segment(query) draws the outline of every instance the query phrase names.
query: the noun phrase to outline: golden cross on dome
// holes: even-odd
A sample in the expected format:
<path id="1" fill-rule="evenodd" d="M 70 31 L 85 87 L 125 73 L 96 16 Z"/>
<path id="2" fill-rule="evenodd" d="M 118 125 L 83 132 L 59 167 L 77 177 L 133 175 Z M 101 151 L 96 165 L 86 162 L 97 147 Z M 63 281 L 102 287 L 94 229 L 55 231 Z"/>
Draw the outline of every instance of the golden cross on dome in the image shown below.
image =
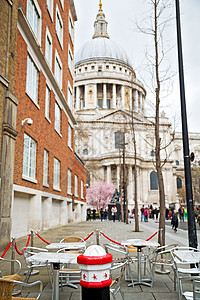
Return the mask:
<path id="1" fill-rule="evenodd" d="M 99 5 L 99 11 L 102 11 L 102 5 L 101 0 L 100 0 Z"/>

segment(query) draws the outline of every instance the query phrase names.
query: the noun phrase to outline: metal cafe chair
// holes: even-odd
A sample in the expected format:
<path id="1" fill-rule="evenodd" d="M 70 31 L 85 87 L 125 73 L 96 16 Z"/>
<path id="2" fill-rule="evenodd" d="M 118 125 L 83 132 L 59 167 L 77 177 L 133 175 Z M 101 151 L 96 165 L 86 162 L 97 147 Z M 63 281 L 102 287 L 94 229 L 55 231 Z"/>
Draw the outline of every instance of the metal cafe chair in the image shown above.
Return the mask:
<path id="1" fill-rule="evenodd" d="M 121 263 L 120 263 L 115 264 L 114 262 L 110 270 L 111 271 L 111 275 L 112 277 L 112 272 L 117 269 L 121 269 L 120 271 L 120 275 L 115 278 L 112 282 L 110 286 L 110 292 L 114 299 L 115 300 L 117 299 L 116 296 L 118 292 L 120 292 L 122 299 L 125 300 L 124 295 L 121 289 L 121 285 L 122 279 L 123 279 L 127 264 L 127 259 L 125 262 Z"/>
<path id="2" fill-rule="evenodd" d="M 151 287 L 153 287 L 155 271 L 156 266 L 160 266 L 160 274 L 167 274 L 167 273 L 164 269 L 164 267 L 171 267 L 174 273 L 174 291 L 176 291 L 176 274 L 174 266 L 174 262 L 170 251 L 174 248 L 178 246 L 177 244 L 169 244 L 171 245 L 167 245 L 159 247 L 153 250 L 149 257 L 149 261 L 151 276 Z"/>
<path id="3" fill-rule="evenodd" d="M 20 281 L 20 277 L 21 276 L 17 275 L 18 276 L 17 280 L 14 280 L 6 278 L 0 278 L 0 299 L 3 300 L 15 300 L 13 299 L 19 300 L 23 300 L 28 299 L 23 297 L 23 287 L 30 288 L 36 285 L 39 285 L 39 292 L 35 298 L 27 298 L 30 300 L 34 300 L 39 299 L 42 293 L 42 290 L 43 286 L 41 281 L 37 281 L 32 283 L 27 283 Z M 21 287 L 21 297 L 12 297 L 12 290 L 14 286 L 19 285 L 20 285 Z"/>
<path id="4" fill-rule="evenodd" d="M 121 263 L 126 261 L 125 276 L 125 280 L 129 281 L 129 280 L 131 281 L 133 286 L 133 278 L 131 268 L 131 264 L 133 261 L 133 260 L 130 256 L 130 254 L 127 247 L 119 245 L 109 244 L 104 244 L 104 246 L 107 254 L 108 253 L 114 254 L 115 257 L 117 254 L 121 254 L 119 259 L 118 257 L 113 259 L 113 264 L 114 262 L 116 266 L 117 262 L 120 266 Z"/>
<path id="5" fill-rule="evenodd" d="M 46 262 L 48 261 L 41 263 L 36 263 L 38 262 L 32 263 L 28 262 L 28 264 L 26 259 L 32 255 L 33 255 L 39 252 L 48 252 L 48 250 L 46 249 L 34 247 L 24 247 L 22 250 L 23 254 L 25 259 L 26 265 L 28 269 L 24 282 L 28 282 L 29 279 L 34 268 L 46 267 L 48 272 L 50 281 L 52 287 L 53 289 L 53 272 L 51 263 Z"/>
<path id="6" fill-rule="evenodd" d="M 14 280 L 14 277 L 12 277 L 16 274 L 21 274 L 20 273 L 21 269 L 21 264 L 19 260 L 9 259 L 1 258 L 0 256 L 0 265 L 6 263 L 6 266 L 8 262 L 10 266 L 11 263 L 14 263 L 14 272 L 15 274 L 10 275 L 6 275 L 8 277 L 11 279 L 13 278 Z M 0 267 L 0 279 L 1 277 L 5 277 L 5 275 L 4 276 L 3 275 Z M 16 272 L 15 270 L 16 268 L 17 268 Z M 16 266 L 16 267 L 15 269 L 15 264 Z M 8 267 L 5 268 L 8 269 Z"/>
<path id="7" fill-rule="evenodd" d="M 200 275 L 200 267 L 199 269 L 198 265 L 200 262 L 200 251 L 195 248 L 189 247 L 176 247 L 170 251 L 174 262 L 174 267 L 175 269 L 178 286 L 178 292 L 179 300 L 181 300 L 183 295 L 186 299 L 193 299 L 194 292 L 194 288 L 196 287 L 197 283 L 195 284 L 194 282 L 194 287 L 192 293 L 190 290 L 189 292 L 184 290 L 183 283 L 186 282 L 190 282 L 193 280 L 200 280 L 199 273 Z"/>

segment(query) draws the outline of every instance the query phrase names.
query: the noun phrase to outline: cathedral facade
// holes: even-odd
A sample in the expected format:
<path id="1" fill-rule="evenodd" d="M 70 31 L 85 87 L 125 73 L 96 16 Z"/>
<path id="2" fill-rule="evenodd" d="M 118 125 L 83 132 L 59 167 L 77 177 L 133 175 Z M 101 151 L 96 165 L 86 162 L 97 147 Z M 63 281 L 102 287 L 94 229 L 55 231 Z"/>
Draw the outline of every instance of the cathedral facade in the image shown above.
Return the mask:
<path id="1" fill-rule="evenodd" d="M 122 187 L 123 173 L 123 168 L 125 164 L 125 178 L 129 210 L 134 207 L 134 173 L 135 167 L 137 174 L 137 193 L 139 208 L 142 204 L 159 206 L 159 195 L 157 177 L 155 165 L 155 133 L 154 118 L 148 118 L 145 111 L 146 91 L 144 85 L 137 78 L 131 63 L 125 51 L 118 45 L 110 39 L 107 30 L 107 23 L 100 1 L 99 10 L 94 25 L 94 36 L 81 47 L 75 55 L 75 80 L 74 105 L 77 124 L 75 139 L 75 146 L 90 173 L 90 185 L 97 181 L 102 181 L 113 183 L 118 190 Z M 170 123 L 164 112 L 162 112 L 160 118 L 161 152 L 161 157 L 163 164 L 163 172 L 165 187 L 166 205 L 179 206 L 179 201 L 177 191 L 177 182 L 179 188 L 184 186 L 182 139 L 180 134 L 175 134 Z M 193 141 L 193 147 L 198 151 L 200 136 L 194 134 L 190 136 Z M 136 153 L 134 149 L 134 134 L 136 143 Z M 136 165 L 134 160 L 136 154 Z"/>

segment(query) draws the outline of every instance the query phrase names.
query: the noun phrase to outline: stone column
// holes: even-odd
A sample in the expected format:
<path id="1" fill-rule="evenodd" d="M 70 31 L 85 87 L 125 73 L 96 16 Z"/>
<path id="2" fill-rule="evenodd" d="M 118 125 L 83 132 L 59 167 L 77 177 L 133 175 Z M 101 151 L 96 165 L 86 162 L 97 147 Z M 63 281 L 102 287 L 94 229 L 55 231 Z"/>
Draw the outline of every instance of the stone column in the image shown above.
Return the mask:
<path id="1" fill-rule="evenodd" d="M 111 165 L 110 165 L 108 166 L 107 167 L 107 183 L 111 183 Z"/>
<path id="2" fill-rule="evenodd" d="M 142 111 L 144 114 L 144 102 L 145 98 L 143 94 L 142 96 Z"/>
<path id="3" fill-rule="evenodd" d="M 128 170 L 128 194 L 129 204 L 132 206 L 134 206 L 133 195 L 133 176 L 132 169 L 132 165 L 129 165 Z"/>
<path id="4" fill-rule="evenodd" d="M 103 108 L 107 108 L 107 87 L 105 83 L 103 85 Z"/>
<path id="5" fill-rule="evenodd" d="M 142 110 L 141 109 L 141 94 L 138 90 L 138 111 Z"/>
<path id="6" fill-rule="evenodd" d="M 134 111 L 137 112 L 138 110 L 138 91 L 136 90 L 134 90 Z"/>
<path id="7" fill-rule="evenodd" d="M 78 85 L 76 88 L 76 104 L 75 108 L 77 111 L 80 107 L 80 88 Z"/>
<path id="8" fill-rule="evenodd" d="M 132 112 L 132 107 L 133 109 L 132 104 L 132 88 L 130 88 L 130 101 L 129 99 L 130 103 L 130 109 Z"/>
<path id="9" fill-rule="evenodd" d="M 122 84 L 121 88 L 121 92 L 122 102 L 122 107 L 125 108 L 125 96 L 124 87 Z"/>
<path id="10" fill-rule="evenodd" d="M 30 197 L 29 204 L 29 208 L 31 213 L 29 216 L 29 224 L 27 224 L 28 226 L 27 225 L 28 230 L 32 230 L 30 229 L 33 228 L 36 230 L 41 230 L 42 226 L 42 199 L 40 191 L 39 193 L 36 193 L 36 195 L 31 195 Z M 26 224 L 25 225 L 26 227 Z"/>
<path id="11" fill-rule="evenodd" d="M 52 214 L 51 216 L 52 210 L 52 199 L 53 198 L 49 197 L 48 198 L 42 197 L 42 215 L 43 213 L 42 218 L 42 230 L 46 230 L 50 228 L 51 228 L 51 224 Z"/>
<path id="12" fill-rule="evenodd" d="M 88 100 L 87 102 L 88 94 L 88 87 L 89 86 L 85 85 L 85 92 L 84 96 L 85 102 L 85 108 L 87 108 L 87 104 Z"/>
<path id="13" fill-rule="evenodd" d="M 113 108 L 116 108 L 116 84 L 113 84 Z"/>
<path id="14" fill-rule="evenodd" d="M 94 84 L 94 106 L 97 107 L 98 105 L 97 92 L 97 84 Z"/>

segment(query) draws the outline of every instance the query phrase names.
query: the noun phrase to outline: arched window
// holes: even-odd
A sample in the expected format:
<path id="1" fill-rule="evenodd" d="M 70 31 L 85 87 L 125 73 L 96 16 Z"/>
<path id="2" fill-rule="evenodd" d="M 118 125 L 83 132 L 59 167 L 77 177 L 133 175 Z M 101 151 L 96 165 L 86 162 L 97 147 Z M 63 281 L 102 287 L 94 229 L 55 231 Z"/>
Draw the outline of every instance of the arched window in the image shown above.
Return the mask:
<path id="1" fill-rule="evenodd" d="M 150 173 L 150 189 L 153 190 L 158 190 L 158 182 L 157 173 L 154 171 Z"/>
<path id="2" fill-rule="evenodd" d="M 88 149 L 84 148 L 86 149 L 83 149 L 83 153 L 84 155 L 88 155 Z"/>
<path id="3" fill-rule="evenodd" d="M 182 187 L 182 179 L 178 177 L 177 178 L 177 189 L 181 189 Z"/>

